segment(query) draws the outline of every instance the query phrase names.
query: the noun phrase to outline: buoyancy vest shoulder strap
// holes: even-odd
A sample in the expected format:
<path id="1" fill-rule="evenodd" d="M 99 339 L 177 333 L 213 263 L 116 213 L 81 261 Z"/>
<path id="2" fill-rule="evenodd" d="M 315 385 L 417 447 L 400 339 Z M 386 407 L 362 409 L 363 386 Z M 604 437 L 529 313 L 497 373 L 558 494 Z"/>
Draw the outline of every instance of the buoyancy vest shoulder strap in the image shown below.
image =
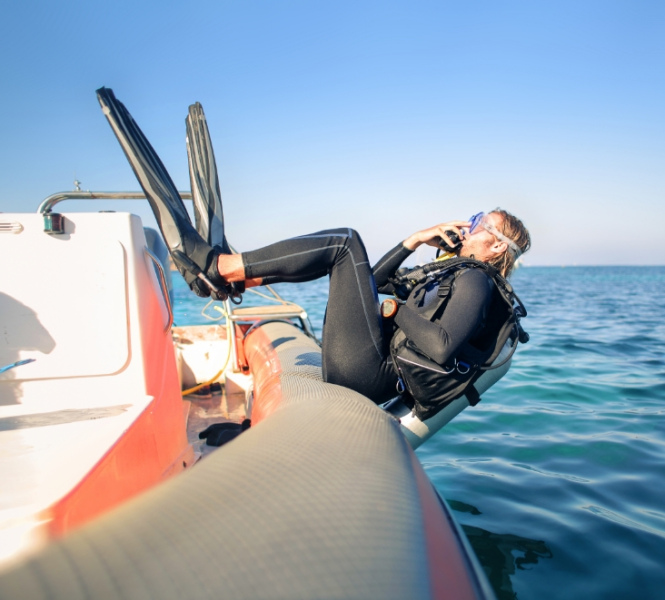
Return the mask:
<path id="1" fill-rule="evenodd" d="M 431 302 L 425 310 L 420 312 L 421 316 L 429 320 L 433 320 L 438 316 L 448 300 L 453 289 L 455 280 L 463 271 L 472 268 L 477 268 L 483 270 L 494 284 L 495 288 L 507 309 L 507 317 L 499 332 L 497 346 L 488 359 L 479 367 L 483 370 L 489 368 L 498 355 L 505 342 L 513 332 L 516 337 L 513 352 L 517 345 L 517 341 L 525 344 L 530 336 L 521 328 L 520 319 L 528 314 L 526 309 L 511 285 L 495 268 L 488 264 L 471 258 L 461 257 L 456 257 L 443 261 L 436 261 L 399 274 L 394 278 L 395 289 L 401 288 L 407 294 L 411 292 L 415 286 L 430 281 L 439 281 L 436 301 Z"/>
<path id="2" fill-rule="evenodd" d="M 463 271 L 457 270 L 453 272 L 443 275 L 438 282 L 437 296 L 435 300 L 429 303 L 425 308 L 419 312 L 420 316 L 428 320 L 433 321 L 436 317 L 440 316 L 443 307 L 447 302 L 452 292 L 456 277 Z"/>

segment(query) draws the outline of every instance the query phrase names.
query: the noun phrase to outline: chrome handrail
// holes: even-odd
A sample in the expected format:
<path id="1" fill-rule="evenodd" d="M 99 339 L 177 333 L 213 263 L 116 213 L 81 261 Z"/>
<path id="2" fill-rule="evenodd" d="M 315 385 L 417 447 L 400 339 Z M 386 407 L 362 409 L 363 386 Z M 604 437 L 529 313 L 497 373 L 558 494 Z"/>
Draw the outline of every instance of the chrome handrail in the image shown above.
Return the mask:
<path id="1" fill-rule="evenodd" d="M 101 199 L 124 200 L 137 200 L 146 199 L 146 195 L 142 192 L 101 192 L 79 191 L 69 191 L 67 192 L 59 192 L 51 195 L 44 200 L 40 205 L 37 212 L 41 214 L 45 214 L 50 213 L 55 205 L 62 201 L 69 200 L 86 200 Z M 192 196 L 191 191 L 178 191 L 179 194 L 183 200 L 191 200 Z"/>
<path id="2" fill-rule="evenodd" d="M 144 248 L 145 253 L 152 261 L 156 267 L 159 275 L 159 283 L 166 306 L 168 314 L 168 322 L 164 331 L 166 332 L 170 331 L 174 321 L 174 317 L 169 295 L 168 287 L 163 267 L 160 260 L 147 248 Z"/>

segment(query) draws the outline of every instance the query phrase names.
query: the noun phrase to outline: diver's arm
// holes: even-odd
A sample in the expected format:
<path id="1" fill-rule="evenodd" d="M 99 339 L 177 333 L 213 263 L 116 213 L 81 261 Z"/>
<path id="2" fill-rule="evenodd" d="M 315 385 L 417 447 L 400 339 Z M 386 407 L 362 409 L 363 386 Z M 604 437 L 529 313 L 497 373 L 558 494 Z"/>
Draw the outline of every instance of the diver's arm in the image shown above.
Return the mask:
<path id="1" fill-rule="evenodd" d="M 479 269 L 469 269 L 459 275 L 456 279 L 453 292 L 446 306 L 442 316 L 438 321 L 432 322 L 421 316 L 407 305 L 401 306 L 396 317 L 396 323 L 413 343 L 431 359 L 442 365 L 458 354 L 463 344 L 467 342 L 484 322 L 492 297 L 492 284 L 488 277 Z"/>
<path id="2" fill-rule="evenodd" d="M 394 276 L 396 271 L 405 259 L 412 254 L 413 251 L 407 248 L 401 243 L 400 243 L 382 257 L 374 266 L 372 270 L 379 293 L 386 294 L 392 294 L 394 290 L 393 284 L 388 280 Z"/>
<path id="3" fill-rule="evenodd" d="M 451 222 L 442 223 L 415 233 L 408 237 L 403 243 L 404 247 L 413 250 L 424 244 L 432 246 L 436 248 L 440 247 L 441 239 L 445 239 L 450 245 L 454 245 L 445 232 L 452 231 L 458 235 L 461 240 L 464 237 L 460 229 L 462 227 L 469 227 L 471 222 L 465 221 L 449 221 Z"/>
<path id="4" fill-rule="evenodd" d="M 389 279 L 393 277 L 395 272 L 406 258 L 420 245 L 425 244 L 438 248 L 442 237 L 452 244 L 446 235 L 445 231 L 453 231 L 462 237 L 462 233 L 459 228 L 471 225 L 466 221 L 452 221 L 422 230 L 411 235 L 381 258 L 373 267 L 373 273 L 379 293 L 386 294 L 393 294 L 394 288 Z"/>
<path id="5" fill-rule="evenodd" d="M 439 248 L 442 238 L 452 245 L 454 245 L 445 232 L 454 231 L 461 239 L 463 235 L 460 228 L 470 226 L 469 221 L 450 221 L 417 232 L 411 235 L 381 258 L 373 267 L 373 274 L 379 293 L 390 294 L 394 292 L 393 284 L 389 281 L 395 274 L 400 265 L 415 249 L 424 244 Z"/>

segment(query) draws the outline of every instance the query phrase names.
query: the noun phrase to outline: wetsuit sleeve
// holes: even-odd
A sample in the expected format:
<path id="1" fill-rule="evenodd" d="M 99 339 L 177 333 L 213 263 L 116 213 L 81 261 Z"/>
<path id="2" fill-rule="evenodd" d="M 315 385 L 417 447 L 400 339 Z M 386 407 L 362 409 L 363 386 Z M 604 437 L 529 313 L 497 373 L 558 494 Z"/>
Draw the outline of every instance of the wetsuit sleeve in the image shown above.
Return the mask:
<path id="1" fill-rule="evenodd" d="M 389 282 L 389 278 L 393 277 L 396 271 L 404 260 L 414 252 L 406 248 L 400 243 L 382 257 L 374 266 L 372 270 L 379 293 L 386 294 L 391 294 L 394 289 L 392 283 Z"/>
<path id="2" fill-rule="evenodd" d="M 396 317 L 396 322 L 410 340 L 431 359 L 442 365 L 458 354 L 463 344 L 471 339 L 483 324 L 492 299 L 492 283 L 484 273 L 476 269 L 470 269 L 460 274 L 456 279 L 453 292 L 439 320 L 432 322 L 421 316 L 407 305 L 401 306 Z"/>

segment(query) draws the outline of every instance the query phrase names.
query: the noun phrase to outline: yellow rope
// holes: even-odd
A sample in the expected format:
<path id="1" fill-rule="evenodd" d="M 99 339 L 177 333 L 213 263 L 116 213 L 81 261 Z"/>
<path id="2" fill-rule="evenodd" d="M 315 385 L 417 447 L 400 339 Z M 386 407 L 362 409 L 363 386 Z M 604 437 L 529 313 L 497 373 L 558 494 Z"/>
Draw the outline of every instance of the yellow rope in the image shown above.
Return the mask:
<path id="1" fill-rule="evenodd" d="M 231 354 L 231 348 L 229 344 L 229 350 L 223 367 L 211 380 L 197 385 L 182 392 L 183 397 L 191 394 L 215 382 L 224 372 L 229 362 Z M 256 290 L 247 290 L 263 298 L 271 300 L 275 300 L 279 303 L 289 305 L 298 306 L 296 303 L 283 299 L 275 292 L 271 286 L 266 286 L 273 294 L 272 298 Z M 230 328 L 232 324 L 228 314 L 225 309 L 216 305 L 212 307 L 222 313 L 226 318 L 226 324 L 227 340 L 230 340 Z M 211 320 L 215 320 L 204 313 L 213 301 L 211 300 L 202 311 L 203 316 Z"/>
<path id="2" fill-rule="evenodd" d="M 206 382 L 197 385 L 182 392 L 183 397 L 191 394 L 215 382 L 224 372 L 229 362 L 231 354 L 230 337 L 230 327 L 232 326 L 231 319 L 228 318 L 228 314 L 217 306 L 213 307 L 226 315 L 226 338 L 229 342 L 229 345 L 226 359 L 223 366 L 213 378 Z"/>

